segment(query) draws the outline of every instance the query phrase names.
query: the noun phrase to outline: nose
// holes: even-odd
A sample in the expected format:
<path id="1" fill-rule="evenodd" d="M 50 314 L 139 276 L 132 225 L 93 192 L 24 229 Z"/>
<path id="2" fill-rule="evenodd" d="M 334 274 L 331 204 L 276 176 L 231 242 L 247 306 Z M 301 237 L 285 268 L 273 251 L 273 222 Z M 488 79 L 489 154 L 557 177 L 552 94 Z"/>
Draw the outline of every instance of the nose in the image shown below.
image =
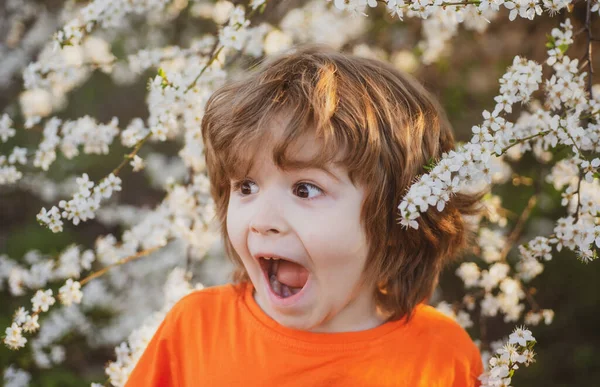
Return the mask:
<path id="1" fill-rule="evenodd" d="M 284 209 L 281 203 L 272 195 L 269 197 L 264 196 L 256 201 L 261 203 L 257 207 L 255 212 L 249 224 L 251 234 L 252 233 L 265 235 L 274 234 L 284 234 L 288 232 L 289 225 L 288 227 L 283 211 Z"/>
<path id="2" fill-rule="evenodd" d="M 258 234 L 262 234 L 266 235 L 271 234 L 278 234 L 281 232 L 276 228 L 269 228 L 269 226 L 259 225 L 255 224 L 251 226 L 251 231 Z"/>

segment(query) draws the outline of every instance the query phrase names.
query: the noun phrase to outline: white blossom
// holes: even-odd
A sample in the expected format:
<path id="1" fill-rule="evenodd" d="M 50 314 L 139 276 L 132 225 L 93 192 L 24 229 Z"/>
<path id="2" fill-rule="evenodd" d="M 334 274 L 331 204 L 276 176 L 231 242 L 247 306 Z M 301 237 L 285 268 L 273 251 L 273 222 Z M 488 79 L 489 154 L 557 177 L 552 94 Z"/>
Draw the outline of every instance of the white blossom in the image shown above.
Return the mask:
<path id="1" fill-rule="evenodd" d="M 133 168 L 133 172 L 137 172 L 141 170 L 145 167 L 145 164 L 143 159 L 137 155 L 136 154 L 130 162 L 130 164 Z"/>
<path id="2" fill-rule="evenodd" d="M 5 142 L 16 134 L 16 129 L 12 128 L 13 122 L 9 116 L 7 115 L 9 114 L 3 114 L 0 118 L 0 141 Z"/>
<path id="3" fill-rule="evenodd" d="M 25 322 L 23 323 L 22 327 L 24 331 L 28 333 L 32 333 L 38 330 L 40 326 L 38 321 L 39 317 L 39 315 L 33 315 L 35 316 L 28 315 Z"/>
<path id="4" fill-rule="evenodd" d="M 26 148 L 18 147 L 14 147 L 13 150 L 8 159 L 9 164 L 15 164 L 17 163 L 23 165 L 27 163 L 27 159 L 26 157 L 27 153 L 27 149 Z"/>
<path id="5" fill-rule="evenodd" d="M 51 289 L 47 289 L 46 291 L 38 290 L 35 294 L 31 301 L 33 305 L 31 309 L 35 312 L 44 311 L 42 312 L 47 312 L 50 306 L 54 305 L 55 301 L 54 297 L 52 295 L 53 293 Z"/>
<path id="6" fill-rule="evenodd" d="M 464 282 L 467 288 L 474 286 L 478 283 L 480 275 L 480 271 L 479 267 L 476 263 L 472 262 L 466 262 L 461 264 L 459 268 L 457 269 L 456 273 Z"/>
<path id="7" fill-rule="evenodd" d="M 13 365 L 11 365 L 4 370 L 3 380 L 4 382 L 4 387 L 25 387 L 30 385 L 31 375 L 25 371 L 17 368 Z"/>
<path id="8" fill-rule="evenodd" d="M 59 298 L 62 304 L 69 306 L 73 303 L 80 304 L 83 294 L 80 289 L 81 287 L 80 283 L 69 278 L 63 286 L 59 290 Z"/>
<path id="9" fill-rule="evenodd" d="M 14 321 L 11 326 L 7 328 L 6 327 L 5 336 L 3 340 L 6 345 L 11 349 L 18 349 L 25 346 L 27 339 L 22 336 L 22 328 Z"/>
<path id="10" fill-rule="evenodd" d="M 509 343 L 511 344 L 515 344 L 515 343 L 521 346 L 526 346 L 529 341 L 534 341 L 534 339 L 530 331 L 524 328 L 519 327 L 514 330 L 514 331 L 509 337 Z"/>

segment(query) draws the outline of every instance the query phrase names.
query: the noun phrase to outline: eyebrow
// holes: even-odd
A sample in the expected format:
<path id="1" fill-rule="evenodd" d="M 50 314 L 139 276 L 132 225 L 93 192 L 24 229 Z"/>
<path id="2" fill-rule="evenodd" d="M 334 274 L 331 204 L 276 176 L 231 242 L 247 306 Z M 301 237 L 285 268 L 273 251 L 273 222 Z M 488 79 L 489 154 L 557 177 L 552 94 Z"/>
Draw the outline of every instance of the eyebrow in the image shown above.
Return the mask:
<path id="1" fill-rule="evenodd" d="M 315 166 L 315 167 L 295 168 L 290 168 L 290 170 L 299 171 L 305 169 L 313 169 L 320 170 L 324 172 L 339 183 L 341 183 L 342 182 L 340 178 L 332 171 L 326 167 L 324 166 Z"/>

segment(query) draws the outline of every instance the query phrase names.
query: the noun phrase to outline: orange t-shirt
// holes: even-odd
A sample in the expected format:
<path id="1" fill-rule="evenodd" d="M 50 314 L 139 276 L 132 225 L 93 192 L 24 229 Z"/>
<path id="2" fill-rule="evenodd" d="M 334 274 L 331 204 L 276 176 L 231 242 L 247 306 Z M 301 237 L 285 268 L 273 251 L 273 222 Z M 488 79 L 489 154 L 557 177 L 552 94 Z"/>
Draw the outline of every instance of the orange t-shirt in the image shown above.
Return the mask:
<path id="1" fill-rule="evenodd" d="M 408 325 L 404 320 L 388 322 L 372 329 L 357 332 L 315 333 L 288 328 L 279 324 L 264 313 L 252 296 L 253 288 L 251 282 L 237 285 L 228 284 L 196 291 L 184 297 L 171 309 L 158 329 L 129 377 L 126 387 L 149 386 L 174 387 L 219 386 L 302 386 L 358 386 L 471 387 L 480 386 L 477 377 L 484 371 L 479 351 L 464 329 L 451 319 L 426 304 L 418 305 Z"/>

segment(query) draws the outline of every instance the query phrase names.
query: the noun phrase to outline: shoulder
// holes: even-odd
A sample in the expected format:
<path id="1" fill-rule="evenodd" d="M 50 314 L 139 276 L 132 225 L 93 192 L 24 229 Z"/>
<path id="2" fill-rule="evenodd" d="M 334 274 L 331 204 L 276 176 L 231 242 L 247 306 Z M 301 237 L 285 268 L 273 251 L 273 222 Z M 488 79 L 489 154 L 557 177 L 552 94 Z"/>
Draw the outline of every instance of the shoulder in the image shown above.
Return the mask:
<path id="1" fill-rule="evenodd" d="M 228 306 L 236 301 L 242 294 L 244 284 L 232 284 L 228 283 L 223 285 L 209 287 L 194 291 L 186 295 L 174 304 L 169 312 L 173 317 L 185 314 L 193 314 L 200 313 L 207 308 Z"/>
<path id="2" fill-rule="evenodd" d="M 243 296 L 244 284 L 225 284 L 196 290 L 186 295 L 174 304 L 167 314 L 165 318 L 171 325 L 179 327 L 188 326 L 192 324 L 197 327 L 213 320 L 235 312 L 238 299 Z"/>
<path id="3" fill-rule="evenodd" d="M 232 321 L 236 320 L 239 309 L 237 300 L 240 296 L 243 285 L 226 284 L 193 291 L 177 301 L 166 314 L 156 334 L 163 339 L 170 340 L 178 345 L 193 341 L 199 337 L 209 335 L 222 328 Z"/>
<path id="4" fill-rule="evenodd" d="M 202 354 L 212 354 L 224 336 L 219 334 L 219 330 L 227 327 L 227 323 L 232 321 L 237 315 L 237 299 L 243 286 L 228 284 L 194 291 L 182 297 L 171 307 L 151 338 L 129 377 L 127 386 L 180 386 L 184 385 L 181 378 L 189 377 L 191 370 L 196 370 L 202 363 Z M 133 340 L 138 344 L 143 344 L 150 329 L 145 329 Z M 156 313 L 153 317 L 158 319 L 164 316 L 160 313 Z M 193 385 L 186 381 L 186 385 Z"/>
<path id="5" fill-rule="evenodd" d="M 483 372 L 483 364 L 479 350 L 465 329 L 458 324 L 455 320 L 439 311 L 430 305 L 420 304 L 415 311 L 413 319 L 409 325 L 413 325 L 412 331 L 415 335 L 419 345 L 423 346 L 427 351 L 430 357 L 439 364 L 439 369 L 450 366 L 454 381 L 452 386 L 479 386 L 478 378 Z"/>
<path id="6" fill-rule="evenodd" d="M 462 346 L 470 347 L 475 345 L 464 328 L 458 324 L 455 320 L 431 306 L 426 304 L 422 304 L 417 307 L 413 317 L 415 324 L 423 334 L 427 335 L 430 339 L 434 340 L 440 338 L 447 342 Z"/>
<path id="7" fill-rule="evenodd" d="M 415 312 L 414 317 L 414 326 L 420 337 L 422 343 L 445 357 L 448 360 L 452 360 L 455 365 L 459 365 L 467 368 L 472 375 L 479 375 L 483 370 L 483 366 L 480 351 L 465 329 L 461 326 L 453 319 L 429 305 L 421 304 Z"/>

